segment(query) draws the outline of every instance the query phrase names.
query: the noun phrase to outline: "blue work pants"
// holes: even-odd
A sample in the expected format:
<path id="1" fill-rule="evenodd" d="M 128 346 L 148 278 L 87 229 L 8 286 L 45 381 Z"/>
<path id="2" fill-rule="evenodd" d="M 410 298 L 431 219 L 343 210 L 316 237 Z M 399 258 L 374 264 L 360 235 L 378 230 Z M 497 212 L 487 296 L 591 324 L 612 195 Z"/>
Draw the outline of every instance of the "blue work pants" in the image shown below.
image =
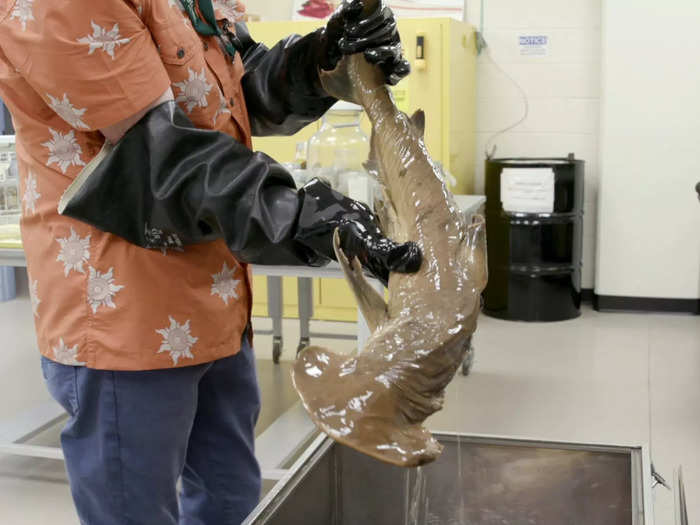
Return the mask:
<path id="1" fill-rule="evenodd" d="M 239 525 L 256 505 L 260 497 L 261 477 L 259 467 L 254 455 L 254 427 L 261 407 L 253 352 L 245 337 L 240 354 L 209 363 L 190 367 L 140 372 L 104 371 L 64 365 L 42 358 L 42 368 L 49 392 L 71 415 L 60 437 L 73 498 L 82 525 Z M 178 479 L 182 485 L 178 494 Z"/>

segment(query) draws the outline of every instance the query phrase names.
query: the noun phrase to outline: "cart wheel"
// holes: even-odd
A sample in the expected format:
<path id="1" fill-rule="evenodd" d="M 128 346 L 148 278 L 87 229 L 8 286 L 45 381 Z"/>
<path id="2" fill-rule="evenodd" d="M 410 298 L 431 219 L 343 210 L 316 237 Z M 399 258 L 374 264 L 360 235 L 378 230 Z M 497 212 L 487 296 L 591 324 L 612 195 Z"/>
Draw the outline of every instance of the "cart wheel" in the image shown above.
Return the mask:
<path id="1" fill-rule="evenodd" d="M 463 376 L 468 376 L 470 372 L 473 365 L 475 352 L 474 348 L 471 344 L 466 354 L 462 364 L 462 368 L 461 372 Z"/>
<path id="2" fill-rule="evenodd" d="M 282 352 L 282 338 L 276 335 L 273 339 L 273 361 L 276 365 L 279 363 Z"/>
<path id="3" fill-rule="evenodd" d="M 310 342 L 309 338 L 304 337 L 300 339 L 297 349 L 297 356 L 298 356 L 300 352 L 304 349 L 309 346 Z"/>

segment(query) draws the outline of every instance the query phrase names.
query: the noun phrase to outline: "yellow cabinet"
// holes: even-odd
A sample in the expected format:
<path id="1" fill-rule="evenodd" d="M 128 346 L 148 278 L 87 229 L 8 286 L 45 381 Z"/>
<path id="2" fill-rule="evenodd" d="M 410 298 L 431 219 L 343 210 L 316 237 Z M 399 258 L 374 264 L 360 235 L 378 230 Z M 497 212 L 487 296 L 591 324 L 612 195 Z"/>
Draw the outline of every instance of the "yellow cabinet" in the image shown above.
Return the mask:
<path id="1" fill-rule="evenodd" d="M 283 316 L 287 318 L 294 318 L 298 317 L 298 293 L 297 280 L 293 278 L 283 278 L 282 282 L 283 304 Z M 254 316 L 268 316 L 267 303 L 267 277 L 258 275 L 253 276 L 253 308 L 252 312 Z"/>
<path id="2" fill-rule="evenodd" d="M 408 114 L 422 108 L 426 115 L 425 143 L 433 159 L 442 163 L 458 181 L 452 189 L 455 193 L 473 193 L 476 142 L 475 131 L 475 74 L 476 52 L 474 30 L 470 25 L 450 19 L 432 18 L 428 19 L 400 19 L 398 23 L 405 54 L 412 66 L 412 73 L 393 89 L 397 105 Z M 314 317 L 318 319 L 351 321 L 356 320 L 356 306 L 350 290 L 344 281 L 337 279 L 314 279 Z M 318 129 L 317 123 L 290 137 L 254 138 L 254 149 L 263 151 L 280 162 L 290 162 L 294 160 L 297 143 L 307 141 Z M 271 46 L 291 33 L 306 34 L 321 26 L 323 22 L 257 22 L 248 24 L 253 38 Z M 296 317 L 297 300 L 296 279 L 284 278 L 284 317 Z M 264 278 L 256 277 L 254 315 L 266 315 L 266 284 Z M 365 119 L 364 126 L 368 132 L 369 126 Z M 416 59 L 422 53 L 423 59 Z"/>

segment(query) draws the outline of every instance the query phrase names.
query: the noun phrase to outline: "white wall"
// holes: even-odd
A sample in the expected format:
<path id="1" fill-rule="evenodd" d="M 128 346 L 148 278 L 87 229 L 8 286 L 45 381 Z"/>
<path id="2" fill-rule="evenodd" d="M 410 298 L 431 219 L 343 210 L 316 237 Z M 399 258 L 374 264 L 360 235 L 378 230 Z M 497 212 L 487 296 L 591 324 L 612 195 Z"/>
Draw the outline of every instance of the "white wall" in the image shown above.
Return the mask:
<path id="1" fill-rule="evenodd" d="M 571 151 L 586 162 L 583 270 L 582 281 L 583 288 L 592 288 L 594 281 L 596 206 L 598 182 L 598 146 L 600 75 L 600 0 L 532 0 L 525 2 L 518 0 L 484 0 L 484 34 L 491 58 L 510 76 L 521 85 L 528 97 L 530 109 L 527 120 L 498 139 L 496 156 L 565 156 Z M 523 101 L 518 89 L 483 53 L 478 62 L 477 83 L 477 191 L 483 191 L 484 149 L 487 140 L 496 132 L 516 122 L 523 114 Z M 518 45 L 520 35 L 546 35 L 550 39 L 547 56 L 521 56 Z M 478 28 L 480 17 L 478 0 L 469 0 L 467 12 L 469 21 Z"/>
<path id="2" fill-rule="evenodd" d="M 675 298 L 700 298 L 700 206 L 693 188 L 700 177 L 700 14 L 700 3 L 692 0 L 678 0 L 666 3 L 648 0 L 618 0 L 603 3 L 603 38 L 601 132 L 601 163 L 596 293 L 605 295 Z"/>

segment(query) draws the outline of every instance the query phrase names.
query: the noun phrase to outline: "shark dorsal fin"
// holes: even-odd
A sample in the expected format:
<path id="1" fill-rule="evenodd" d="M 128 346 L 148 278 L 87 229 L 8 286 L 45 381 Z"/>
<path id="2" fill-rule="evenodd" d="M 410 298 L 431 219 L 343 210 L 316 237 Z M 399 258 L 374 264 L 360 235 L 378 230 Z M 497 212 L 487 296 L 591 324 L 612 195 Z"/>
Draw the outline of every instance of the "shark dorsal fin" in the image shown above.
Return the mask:
<path id="1" fill-rule="evenodd" d="M 410 119 L 415 129 L 418 133 L 421 138 L 425 137 L 424 136 L 425 128 L 425 114 L 423 110 L 419 108 L 410 118 Z"/>

